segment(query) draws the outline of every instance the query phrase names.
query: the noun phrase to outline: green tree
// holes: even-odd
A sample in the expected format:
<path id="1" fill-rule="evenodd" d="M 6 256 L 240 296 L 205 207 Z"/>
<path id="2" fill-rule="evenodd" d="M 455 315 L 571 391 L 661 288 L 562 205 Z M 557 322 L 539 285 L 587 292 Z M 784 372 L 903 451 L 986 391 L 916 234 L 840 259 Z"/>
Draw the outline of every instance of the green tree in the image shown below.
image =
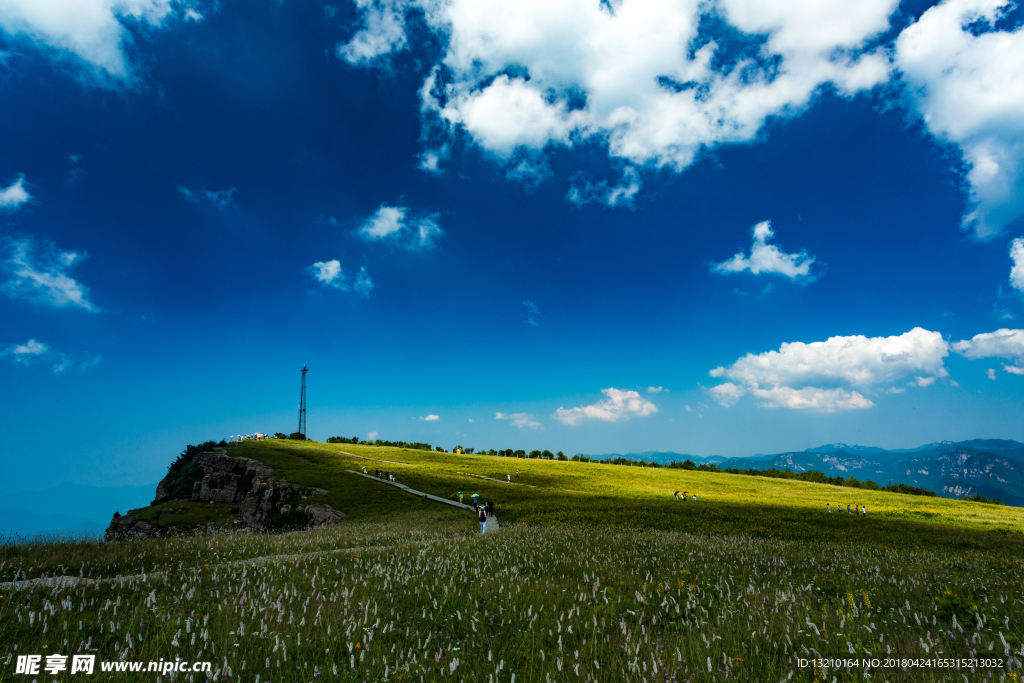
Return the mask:
<path id="1" fill-rule="evenodd" d="M 560 461 L 567 461 L 568 459 L 566 455 L 561 451 L 560 450 L 557 454 L 557 459 Z"/>

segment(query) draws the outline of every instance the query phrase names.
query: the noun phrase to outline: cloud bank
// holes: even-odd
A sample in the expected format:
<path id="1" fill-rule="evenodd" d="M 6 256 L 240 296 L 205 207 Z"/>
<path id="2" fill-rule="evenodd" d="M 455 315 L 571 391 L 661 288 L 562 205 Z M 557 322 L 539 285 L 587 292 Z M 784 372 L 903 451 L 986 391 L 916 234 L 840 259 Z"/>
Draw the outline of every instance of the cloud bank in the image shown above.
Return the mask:
<path id="1" fill-rule="evenodd" d="M 1024 30 L 993 30 L 996 22 L 1014 6 L 1009 0 L 947 0 L 925 11 L 917 22 L 904 30 L 895 42 L 895 63 L 908 87 L 909 102 L 921 116 L 929 131 L 939 140 L 956 145 L 961 150 L 967 172 L 969 206 L 961 225 L 983 239 L 1000 234 L 1010 222 L 1024 214 L 1024 118 L 1019 113 L 1024 110 Z"/>
<path id="2" fill-rule="evenodd" d="M 817 278 L 811 274 L 811 267 L 815 260 L 814 256 L 808 255 L 805 250 L 795 254 L 787 254 L 774 245 L 766 244 L 774 235 L 769 221 L 763 221 L 752 228 L 753 242 L 749 258 L 741 250 L 728 261 L 712 265 L 712 272 L 721 274 L 738 273 L 749 271 L 754 275 L 767 274 L 777 274 L 799 282 L 810 282 Z"/>
<path id="3" fill-rule="evenodd" d="M 822 84 L 831 83 L 846 96 L 888 81 L 890 66 L 881 51 L 863 49 L 869 40 L 887 29 L 896 0 L 869 0 L 857 3 L 828 0 L 816 3 L 763 3 L 750 0 L 622 2 L 503 0 L 482 4 L 469 0 L 420 0 L 373 2 L 359 1 L 365 28 L 337 53 L 352 64 L 363 64 L 407 45 L 402 14 L 421 11 L 429 27 L 441 38 L 446 51 L 421 88 L 422 112 L 427 129 L 434 132 L 432 164 L 444 158 L 445 145 L 462 135 L 499 160 L 593 139 L 607 146 L 610 155 L 636 167 L 686 169 L 703 148 L 754 140 L 769 117 L 786 117 L 802 111 Z M 628 205 L 639 188 L 638 176 L 628 175 L 620 190 L 579 183 L 569 199 Z M 751 49 L 738 58 L 721 48 L 707 29 L 709 17 L 732 25 Z"/>
<path id="4" fill-rule="evenodd" d="M 93 312 L 100 310 L 88 300 L 88 289 L 67 274 L 76 264 L 85 258 L 86 254 L 73 251 L 61 251 L 49 242 L 37 243 L 32 237 L 22 238 L 8 238 L 0 243 L 0 269 L 8 275 L 7 279 L 0 283 L 0 290 L 10 298 L 27 300 L 55 307 L 76 307 Z"/>
<path id="5" fill-rule="evenodd" d="M 630 390 L 624 391 L 612 387 L 600 390 L 606 397 L 594 404 L 570 408 L 559 407 L 551 417 L 567 425 L 576 425 L 588 419 L 610 422 L 624 421 L 634 417 L 642 417 L 658 412 L 657 406 L 641 397 L 638 392 Z"/>
<path id="6" fill-rule="evenodd" d="M 778 351 L 746 355 L 728 367 L 719 367 L 710 372 L 710 376 L 731 380 L 708 390 L 722 406 L 729 407 L 746 395 L 752 395 L 762 406 L 826 412 L 870 408 L 875 404 L 862 394 L 881 384 L 890 384 L 912 378 L 911 384 L 924 387 L 949 374 L 943 365 L 950 348 L 940 333 L 916 328 L 899 336 L 869 338 L 861 335 L 829 338 L 826 342 L 799 342 L 783 343 Z"/>
<path id="7" fill-rule="evenodd" d="M 388 56 L 407 49 L 406 16 L 412 12 L 422 17 L 445 51 L 420 88 L 424 136 L 421 167 L 435 173 L 458 141 L 467 140 L 509 169 L 528 168 L 540 173 L 508 173 L 534 181 L 545 174 L 544 150 L 594 141 L 606 147 L 610 157 L 625 164 L 624 181 L 615 187 L 576 177 L 566 197 L 572 202 L 630 206 L 641 186 L 639 170 L 667 168 L 679 173 L 707 149 L 758 140 L 768 120 L 799 115 L 826 84 L 846 98 L 902 77 L 904 105 L 919 113 L 931 134 L 963 152 L 969 205 L 961 222 L 982 239 L 1000 233 L 1024 211 L 1024 44 L 1023 30 L 995 29 L 997 22 L 1015 6 L 1008 0 L 947 0 L 929 9 L 890 44 L 875 45 L 898 6 L 897 0 L 770 2 L 751 0 L 611 0 L 566 0 L 557 3 L 529 0 L 357 0 L 363 28 L 337 50 L 339 57 L 354 65 L 387 64 Z"/>

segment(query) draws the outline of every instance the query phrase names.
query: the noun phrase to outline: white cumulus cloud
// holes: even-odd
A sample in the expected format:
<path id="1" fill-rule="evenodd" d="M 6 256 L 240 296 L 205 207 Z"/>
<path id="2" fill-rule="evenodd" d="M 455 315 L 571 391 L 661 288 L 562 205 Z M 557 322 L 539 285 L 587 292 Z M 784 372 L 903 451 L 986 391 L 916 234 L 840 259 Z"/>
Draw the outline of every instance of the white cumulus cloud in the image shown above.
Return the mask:
<path id="1" fill-rule="evenodd" d="M 527 413 L 518 413 L 506 414 L 499 412 L 495 412 L 495 420 L 508 420 L 514 426 L 521 429 L 543 429 L 542 424 L 534 419 L 534 416 Z"/>
<path id="2" fill-rule="evenodd" d="M 32 197 L 24 187 L 24 175 L 19 175 L 10 185 L 5 188 L 0 189 L 0 208 L 5 209 L 14 209 L 29 201 Z"/>
<path id="3" fill-rule="evenodd" d="M 983 239 L 999 234 L 1010 222 L 1024 214 L 1024 118 L 1020 114 L 1024 109 L 1024 32 L 1018 27 L 1014 30 L 992 30 L 994 23 L 1015 5 L 1008 0 L 947 0 L 928 9 L 917 22 L 906 28 L 895 41 L 895 64 L 909 88 L 909 97 L 930 132 L 938 139 L 959 146 L 967 169 L 966 180 L 969 186 L 969 209 L 962 219 L 963 226 Z"/>
<path id="4" fill-rule="evenodd" d="M 612 387 L 601 390 L 605 397 L 596 403 L 589 405 L 570 408 L 559 407 L 551 417 L 567 425 L 575 425 L 587 419 L 592 419 L 608 422 L 614 422 L 627 420 L 633 417 L 642 417 L 658 412 L 657 406 L 640 396 L 638 392 L 630 390 L 621 390 Z"/>
<path id="5" fill-rule="evenodd" d="M 307 268 L 312 277 L 325 286 L 331 287 L 344 292 L 352 291 L 364 297 L 368 297 L 375 286 L 364 265 L 358 271 L 351 275 L 344 270 L 338 260 L 334 259 L 329 261 L 317 262 Z"/>
<path id="6" fill-rule="evenodd" d="M 9 348 L 9 353 L 17 359 L 21 359 L 33 356 L 38 356 L 48 352 L 48 347 L 34 339 L 29 339 L 25 344 L 19 345 L 14 345 Z"/>
<path id="7" fill-rule="evenodd" d="M 996 382 L 997 377 L 995 369 L 991 368 L 989 368 L 986 372 L 987 377 L 991 380 Z"/>
<path id="8" fill-rule="evenodd" d="M 702 149 L 756 139 L 766 120 L 800 113 L 823 84 L 832 83 L 843 96 L 887 82 L 891 67 L 881 51 L 864 49 L 869 40 L 886 30 L 897 0 L 821 0 L 813 3 L 755 2 L 751 0 L 627 0 L 604 2 L 593 0 L 493 0 L 412 0 L 375 3 L 359 0 L 366 29 L 344 48 L 353 62 L 378 57 L 387 46 L 402 50 L 407 42 L 398 13 L 418 12 L 441 40 L 445 53 L 421 88 L 423 122 L 433 137 L 426 145 L 439 149 L 463 134 L 504 164 L 520 153 L 542 152 L 550 146 L 571 146 L 585 140 L 606 144 L 609 154 L 636 169 L 668 167 L 678 172 L 690 165 Z M 570 190 L 569 199 L 628 206 L 639 189 L 639 176 L 630 172 L 618 188 L 579 182 Z M 714 16 L 733 24 L 755 48 L 735 59 L 701 28 L 703 18 Z M 429 168 L 435 169 L 441 155 L 431 155 Z"/>
<path id="9" fill-rule="evenodd" d="M 375 213 L 367 219 L 357 231 L 357 235 L 368 241 L 379 241 L 390 240 L 408 249 L 422 249 L 434 246 L 434 239 L 443 233 L 437 222 L 437 214 L 414 216 L 407 207 L 398 207 L 381 205 Z"/>
<path id="10" fill-rule="evenodd" d="M 806 282 L 814 281 L 815 277 L 811 272 L 811 267 L 815 260 L 814 256 L 808 255 L 805 250 L 795 254 L 787 254 L 774 245 L 767 244 L 774 234 L 769 221 L 764 221 L 754 226 L 752 230 L 753 241 L 749 258 L 741 251 L 728 260 L 712 266 L 712 271 L 720 274 L 737 273 L 749 270 L 753 275 L 766 274 L 780 274 L 795 281 Z"/>
<path id="11" fill-rule="evenodd" d="M 12 298 L 21 298 L 57 307 L 74 306 L 93 312 L 100 310 L 88 300 L 88 288 L 68 275 L 73 266 L 85 258 L 86 254 L 73 251 L 63 251 L 48 243 L 38 244 L 30 238 L 7 238 L 5 242 L 0 242 L 0 267 L 9 277 L 0 284 L 0 291 Z"/>
<path id="12" fill-rule="evenodd" d="M 972 360 L 984 358 L 1003 358 L 1015 361 L 1013 365 L 1004 365 L 1004 370 L 1012 374 L 1019 375 L 1024 374 L 1024 329 L 1008 329 L 1004 328 L 994 332 L 975 335 L 972 339 L 960 341 L 953 344 L 951 348 L 960 355 Z M 993 370 L 989 370 L 990 379 L 995 379 Z"/>
<path id="13" fill-rule="evenodd" d="M 1014 265 L 1011 267 L 1010 278 L 1011 285 L 1019 291 L 1024 292 L 1024 238 L 1017 237 L 1010 243 L 1010 255 Z"/>
<path id="14" fill-rule="evenodd" d="M 73 56 L 89 66 L 96 75 L 124 79 L 131 77 L 131 70 L 123 46 L 132 38 L 123 25 L 127 22 L 157 28 L 164 26 L 168 18 L 180 11 L 183 17 L 196 21 L 202 18 L 188 3 L 174 0 L 0 0 L 0 30 L 11 36 L 30 40 L 59 56 Z"/>
<path id="15" fill-rule="evenodd" d="M 783 343 L 778 351 L 745 355 L 730 366 L 716 368 L 709 374 L 729 381 L 709 389 L 709 393 L 723 406 L 729 407 L 746 395 L 751 395 L 766 406 L 814 410 L 829 412 L 870 407 L 874 404 L 861 393 L 877 385 L 913 378 L 913 384 L 926 387 L 937 378 L 948 376 L 943 362 L 950 348 L 939 333 L 916 328 L 899 336 L 869 338 L 861 335 L 829 338 L 826 342 L 799 342 Z"/>
<path id="16" fill-rule="evenodd" d="M 356 0 L 356 6 L 362 13 L 364 27 L 354 35 L 347 44 L 337 45 L 337 55 L 352 65 L 367 66 L 392 52 L 404 49 L 407 45 L 404 16 L 405 2 L 384 0 Z"/>
<path id="17" fill-rule="evenodd" d="M 417 418 L 421 421 L 437 421 L 440 419 L 439 415 L 433 414 L 428 414 L 428 415 Z"/>

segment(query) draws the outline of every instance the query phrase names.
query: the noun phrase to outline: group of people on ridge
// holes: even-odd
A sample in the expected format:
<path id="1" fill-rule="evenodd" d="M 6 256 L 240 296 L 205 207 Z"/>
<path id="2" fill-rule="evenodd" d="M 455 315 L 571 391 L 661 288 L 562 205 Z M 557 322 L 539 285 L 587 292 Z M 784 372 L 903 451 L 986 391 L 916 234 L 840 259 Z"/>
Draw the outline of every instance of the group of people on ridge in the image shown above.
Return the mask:
<path id="1" fill-rule="evenodd" d="M 674 492 L 674 498 L 679 501 L 686 502 L 688 494 L 688 492 L 684 491 L 681 496 L 678 490 Z M 692 502 L 697 502 L 697 497 L 695 493 L 692 496 Z"/>
<path id="2" fill-rule="evenodd" d="M 227 440 L 230 442 L 253 441 L 260 441 L 268 439 L 270 435 L 257 432 L 255 433 L 251 433 L 244 435 L 233 435 Z"/>
<path id="3" fill-rule="evenodd" d="M 864 505 L 860 505 L 858 511 L 858 505 L 854 505 L 852 509 L 848 503 L 846 509 L 846 513 L 858 514 L 866 516 L 866 508 Z M 826 508 L 827 512 L 832 513 L 831 503 L 826 503 Z M 837 504 L 836 511 L 843 512 L 843 508 L 841 504 Z"/>

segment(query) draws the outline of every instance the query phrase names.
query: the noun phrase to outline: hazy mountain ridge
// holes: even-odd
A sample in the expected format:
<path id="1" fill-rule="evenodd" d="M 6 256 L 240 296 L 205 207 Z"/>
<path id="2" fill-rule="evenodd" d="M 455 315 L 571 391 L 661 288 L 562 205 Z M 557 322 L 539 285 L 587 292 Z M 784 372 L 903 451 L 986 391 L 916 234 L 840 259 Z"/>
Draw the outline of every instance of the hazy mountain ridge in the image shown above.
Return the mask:
<path id="1" fill-rule="evenodd" d="M 943 441 L 930 443 L 911 449 L 892 449 L 836 443 L 798 451 L 748 457 L 696 456 L 671 452 L 649 452 L 621 455 L 588 456 L 598 459 L 617 457 L 658 462 L 662 464 L 689 459 L 697 463 L 715 464 L 724 469 L 732 468 L 750 470 L 776 469 L 796 472 L 819 471 L 829 476 L 853 477 L 862 480 L 870 480 L 882 485 L 902 483 L 928 489 L 944 497 L 962 498 L 976 494 L 989 498 L 997 498 L 1010 505 L 1024 506 L 1024 444 L 1013 440 L 997 439 L 973 439 L 959 442 Z"/>

